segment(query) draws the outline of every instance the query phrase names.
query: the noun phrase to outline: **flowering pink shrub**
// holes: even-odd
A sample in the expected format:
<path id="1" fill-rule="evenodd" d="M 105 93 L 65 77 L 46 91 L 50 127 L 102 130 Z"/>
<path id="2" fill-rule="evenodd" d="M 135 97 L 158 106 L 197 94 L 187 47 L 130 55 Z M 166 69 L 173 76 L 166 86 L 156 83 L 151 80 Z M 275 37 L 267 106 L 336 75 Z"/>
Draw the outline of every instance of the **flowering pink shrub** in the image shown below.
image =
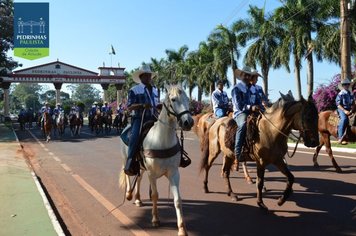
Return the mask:
<path id="1" fill-rule="evenodd" d="M 192 115 L 200 114 L 204 108 L 205 106 L 203 102 L 200 102 L 195 100 L 191 100 L 190 103 L 190 108 L 189 108 Z"/>
<path id="2" fill-rule="evenodd" d="M 338 85 L 340 82 L 341 78 L 340 74 L 338 74 L 333 77 L 330 83 L 331 84 L 322 84 L 318 86 L 314 93 L 313 97 L 315 101 L 319 112 L 327 110 L 332 110 L 336 109 L 335 99 L 339 91 Z"/>

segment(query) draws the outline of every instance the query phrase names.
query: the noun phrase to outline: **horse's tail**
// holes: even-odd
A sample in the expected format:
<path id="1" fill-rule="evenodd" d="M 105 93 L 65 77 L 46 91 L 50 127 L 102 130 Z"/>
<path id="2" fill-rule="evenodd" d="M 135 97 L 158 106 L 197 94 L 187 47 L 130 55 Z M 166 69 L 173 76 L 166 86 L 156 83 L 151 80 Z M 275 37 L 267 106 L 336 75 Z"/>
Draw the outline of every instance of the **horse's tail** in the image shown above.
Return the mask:
<path id="1" fill-rule="evenodd" d="M 225 146 L 229 149 L 234 151 L 235 141 L 236 132 L 237 128 L 237 125 L 234 119 L 230 119 L 227 124 L 226 127 L 226 131 L 224 140 L 225 144 Z"/>
<path id="2" fill-rule="evenodd" d="M 119 176 L 119 185 L 120 189 L 125 189 L 126 187 L 126 175 L 124 171 L 124 169 L 122 169 Z"/>
<path id="3" fill-rule="evenodd" d="M 209 152 L 209 129 L 206 129 L 202 137 L 202 156 L 200 170 L 201 171 L 207 167 L 208 166 Z"/>

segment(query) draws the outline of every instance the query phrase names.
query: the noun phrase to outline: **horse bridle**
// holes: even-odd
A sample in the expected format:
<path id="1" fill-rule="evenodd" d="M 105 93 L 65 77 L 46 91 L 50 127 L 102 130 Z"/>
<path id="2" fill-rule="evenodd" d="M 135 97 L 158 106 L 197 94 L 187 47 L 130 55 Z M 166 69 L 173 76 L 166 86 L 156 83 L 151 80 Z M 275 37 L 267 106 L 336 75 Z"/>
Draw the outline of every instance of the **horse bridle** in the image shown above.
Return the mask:
<path id="1" fill-rule="evenodd" d="M 163 104 L 163 105 L 166 110 L 167 110 L 168 116 L 170 116 L 171 115 L 176 117 L 179 122 L 181 118 L 184 114 L 190 114 L 190 111 L 188 110 L 186 110 L 177 114 L 177 113 L 174 109 L 171 103 L 169 106 L 172 110 L 172 111 L 169 109 L 165 103 L 164 101 Z"/>

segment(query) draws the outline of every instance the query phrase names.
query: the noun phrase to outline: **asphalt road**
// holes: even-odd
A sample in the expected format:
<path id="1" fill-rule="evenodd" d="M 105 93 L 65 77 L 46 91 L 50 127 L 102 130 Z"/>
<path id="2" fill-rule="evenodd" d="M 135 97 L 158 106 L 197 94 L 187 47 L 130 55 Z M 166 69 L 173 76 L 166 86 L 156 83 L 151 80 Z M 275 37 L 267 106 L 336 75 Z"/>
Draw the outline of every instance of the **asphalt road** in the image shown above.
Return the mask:
<path id="1" fill-rule="evenodd" d="M 225 184 L 220 174 L 222 159 L 218 158 L 210 171 L 209 186 L 211 193 L 207 194 L 203 192 L 203 174 L 199 171 L 200 157 L 197 137 L 191 132 L 185 132 L 185 146 L 192 160 L 192 164 L 188 167 L 180 170 L 181 178 L 181 192 L 183 199 L 183 209 L 186 225 L 190 235 L 356 235 L 356 159 L 355 154 L 340 153 L 334 152 L 337 161 L 345 173 L 339 174 L 334 171 L 330 161 L 322 149 L 319 159 L 320 169 L 315 169 L 312 165 L 312 150 L 298 148 L 298 153 L 291 159 L 286 159 L 295 178 L 294 192 L 291 198 L 280 208 L 276 203 L 285 186 L 285 178 L 281 173 L 272 167 L 266 172 L 265 185 L 268 190 L 263 196 L 269 212 L 261 211 L 256 204 L 256 187 L 245 182 L 242 173 L 233 172 L 231 178 L 233 190 L 239 195 L 240 201 L 234 202 L 225 194 Z M 54 138 L 46 144 L 39 129 L 16 131 L 22 145 L 26 157 L 29 158 L 37 174 L 41 179 L 63 221 L 67 227 L 66 231 L 68 235 L 145 235 L 164 236 L 177 234 L 176 217 L 167 179 L 163 177 L 158 181 L 159 191 L 159 213 L 162 225 L 158 228 L 151 227 L 151 203 L 148 196 L 148 181 L 144 175 L 141 195 L 144 205 L 140 208 L 127 201 L 117 209 L 112 210 L 124 201 L 124 192 L 118 188 L 118 176 L 122 163 L 119 151 L 118 137 L 114 132 L 110 135 L 94 135 L 85 127 L 80 137 L 70 137 L 68 130 L 62 139 Z M 249 166 L 252 178 L 257 175 L 253 162 Z"/>

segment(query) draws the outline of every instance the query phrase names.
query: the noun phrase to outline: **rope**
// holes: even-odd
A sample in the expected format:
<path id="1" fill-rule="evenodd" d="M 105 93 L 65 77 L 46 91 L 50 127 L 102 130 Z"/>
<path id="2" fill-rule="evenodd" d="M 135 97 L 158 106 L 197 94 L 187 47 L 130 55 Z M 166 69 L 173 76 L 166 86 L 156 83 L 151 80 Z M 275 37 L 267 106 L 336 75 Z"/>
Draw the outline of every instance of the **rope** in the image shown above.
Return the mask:
<path id="1" fill-rule="evenodd" d="M 287 138 L 291 138 L 283 132 L 274 125 L 271 120 L 266 117 L 265 114 L 260 111 L 259 112 L 273 127 L 281 134 Z M 298 137 L 292 133 L 291 133 L 297 140 L 296 145 L 292 154 L 293 155 L 289 155 L 288 148 L 287 151 L 287 155 L 290 159 L 291 158 L 295 155 L 297 147 L 301 138 L 301 135 L 298 136 L 300 137 Z"/>

